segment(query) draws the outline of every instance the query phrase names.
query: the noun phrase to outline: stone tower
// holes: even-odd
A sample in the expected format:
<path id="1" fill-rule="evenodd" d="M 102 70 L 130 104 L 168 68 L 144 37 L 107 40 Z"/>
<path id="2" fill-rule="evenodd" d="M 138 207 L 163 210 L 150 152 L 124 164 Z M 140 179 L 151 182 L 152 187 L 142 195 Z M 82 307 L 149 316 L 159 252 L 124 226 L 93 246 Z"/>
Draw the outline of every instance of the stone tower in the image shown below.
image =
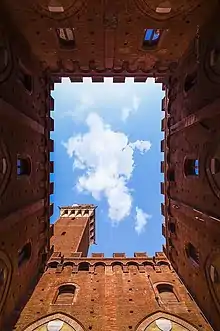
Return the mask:
<path id="1" fill-rule="evenodd" d="M 54 250 L 48 262 L 45 270 L 27 304 L 24 308 L 14 330 L 23 331 L 52 331 L 91 330 L 96 331 L 103 330 L 107 331 L 132 330 L 161 331 L 171 330 L 196 331 L 211 331 L 212 329 L 163 253 L 157 253 L 153 258 L 149 258 L 146 253 L 135 253 L 133 257 L 129 258 L 123 253 L 114 253 L 112 258 L 105 258 L 103 253 L 95 253 L 89 258 L 87 254 L 89 244 L 94 242 L 95 234 L 95 207 L 91 205 L 75 205 L 60 208 L 60 218 L 54 225 L 54 235 L 51 241 L 54 246 Z"/>
<path id="2" fill-rule="evenodd" d="M 95 243 L 95 206 L 91 205 L 84 205 L 77 205 L 62 207 L 60 209 L 60 218 L 56 222 L 54 228 L 54 235 L 51 240 L 54 252 L 58 252 L 65 257 L 71 253 L 80 252 L 84 258 L 87 256 L 89 245 Z"/>

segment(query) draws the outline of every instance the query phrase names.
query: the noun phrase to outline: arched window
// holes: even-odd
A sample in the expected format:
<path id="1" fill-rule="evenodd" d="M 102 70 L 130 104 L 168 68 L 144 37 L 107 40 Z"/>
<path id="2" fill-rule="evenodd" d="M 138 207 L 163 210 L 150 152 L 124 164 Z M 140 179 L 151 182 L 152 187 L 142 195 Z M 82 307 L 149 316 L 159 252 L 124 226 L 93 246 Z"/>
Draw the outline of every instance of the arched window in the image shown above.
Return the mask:
<path id="1" fill-rule="evenodd" d="M 85 262 L 81 262 L 83 263 L 80 263 L 78 267 L 78 271 L 89 271 L 89 263 Z"/>
<path id="2" fill-rule="evenodd" d="M 187 159 L 189 158 L 185 159 L 184 166 L 184 170 L 185 176 L 198 176 L 199 174 L 199 160 L 197 159 Z"/>
<path id="3" fill-rule="evenodd" d="M 66 231 L 65 231 L 60 234 L 63 236 L 66 234 Z"/>
<path id="4" fill-rule="evenodd" d="M 185 248 L 186 253 L 189 258 L 197 265 L 199 265 L 199 253 L 195 246 L 194 246 L 190 243 L 188 243 Z"/>
<path id="5" fill-rule="evenodd" d="M 74 296 L 76 289 L 77 288 L 73 285 L 71 284 L 67 284 L 59 287 L 58 291 L 54 304 L 65 305 L 74 303 L 73 302 Z"/>
<path id="6" fill-rule="evenodd" d="M 198 331 L 198 329 L 188 323 L 185 319 L 183 320 L 180 318 L 176 316 L 171 315 L 165 312 L 157 312 L 145 318 L 139 325 L 136 330 L 139 331 L 145 330 L 146 331 L 158 330 L 163 331 L 172 331 L 176 330 L 187 331 Z"/>
<path id="7" fill-rule="evenodd" d="M 151 48 L 157 46 L 158 43 L 160 39 L 162 32 L 162 30 L 158 29 L 146 29 L 145 31 L 143 43 L 143 47 L 146 48 Z"/>
<path id="8" fill-rule="evenodd" d="M 31 171 L 31 164 L 29 158 L 24 158 L 18 157 L 17 160 L 17 175 L 19 176 L 26 175 L 30 175 Z"/>
<path id="9" fill-rule="evenodd" d="M 29 260 L 31 256 L 32 249 L 31 248 L 31 243 L 29 242 L 27 243 L 23 246 L 23 248 L 18 251 L 18 265 L 19 267 Z"/>
<path id="10" fill-rule="evenodd" d="M 53 262 L 49 262 L 47 266 L 49 268 L 51 268 L 56 269 L 59 263 L 56 261 L 51 261 Z"/>
<path id="11" fill-rule="evenodd" d="M 167 304 L 174 303 L 178 302 L 178 300 L 173 290 L 173 286 L 169 284 L 160 284 L 156 286 L 159 293 L 161 299 L 164 304 Z"/>
<path id="12" fill-rule="evenodd" d="M 40 330 L 55 331 L 59 330 L 59 331 L 63 330 L 73 331 L 77 330 L 78 331 L 83 331 L 86 329 L 74 319 L 73 319 L 68 315 L 66 315 L 62 313 L 56 313 L 54 314 L 49 314 L 49 316 L 44 317 L 40 319 L 38 319 L 32 324 L 28 326 L 25 330 L 26 331 L 35 331 Z"/>
<path id="13" fill-rule="evenodd" d="M 71 49 L 75 47 L 75 41 L 74 28 L 59 28 L 55 30 L 57 31 L 56 32 L 58 37 L 59 43 L 62 48 L 67 48 Z"/>

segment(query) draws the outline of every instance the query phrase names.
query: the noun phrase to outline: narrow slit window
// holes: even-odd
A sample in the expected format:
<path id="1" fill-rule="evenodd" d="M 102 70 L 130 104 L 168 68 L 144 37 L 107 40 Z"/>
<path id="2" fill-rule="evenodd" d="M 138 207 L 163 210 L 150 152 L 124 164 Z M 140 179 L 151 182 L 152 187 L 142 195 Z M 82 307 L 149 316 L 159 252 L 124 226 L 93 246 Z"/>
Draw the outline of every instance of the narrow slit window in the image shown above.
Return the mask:
<path id="1" fill-rule="evenodd" d="M 216 158 L 212 158 L 211 161 L 210 165 L 211 173 L 214 175 L 219 173 L 220 171 L 220 160 Z"/>
<path id="2" fill-rule="evenodd" d="M 30 175 L 31 169 L 30 160 L 27 158 L 19 158 L 21 157 L 17 158 L 17 176 Z"/>
<path id="3" fill-rule="evenodd" d="M 176 227 L 175 223 L 171 222 L 169 223 L 168 224 L 168 228 L 171 233 L 176 233 Z"/>
<path id="4" fill-rule="evenodd" d="M 217 270 L 215 267 L 216 266 L 211 265 L 210 268 L 210 277 L 213 283 L 219 283 L 220 278 Z"/>
<path id="5" fill-rule="evenodd" d="M 26 244 L 22 249 L 18 251 L 18 265 L 19 267 L 29 260 L 31 256 L 31 244 L 30 242 Z"/>
<path id="6" fill-rule="evenodd" d="M 187 75 L 185 79 L 184 88 L 184 89 L 186 93 L 190 91 L 197 82 L 197 71 L 196 71 L 192 72 L 193 73 Z"/>
<path id="7" fill-rule="evenodd" d="M 25 88 L 27 92 L 32 93 L 33 87 L 33 80 L 31 74 L 25 68 L 22 64 L 19 64 L 18 75 L 18 79 L 24 87 Z"/>
<path id="8" fill-rule="evenodd" d="M 194 167 L 195 175 L 198 176 L 199 174 L 199 161 L 197 160 L 195 160 Z"/>
<path id="9" fill-rule="evenodd" d="M 160 39 L 162 32 L 160 29 L 146 29 L 145 32 L 144 37 L 143 46 L 149 48 L 157 46 L 158 43 Z"/>
<path id="10" fill-rule="evenodd" d="M 167 178 L 169 182 L 174 182 L 175 180 L 175 172 L 173 168 L 169 168 L 171 169 L 168 169 L 167 174 Z"/>
<path id="11" fill-rule="evenodd" d="M 71 48 L 71 49 L 75 47 L 75 39 L 74 28 L 57 28 L 56 31 L 60 46 L 64 48 Z"/>
<path id="12" fill-rule="evenodd" d="M 184 165 L 184 170 L 185 176 L 199 176 L 199 160 L 197 159 L 186 159 Z"/>
<path id="13" fill-rule="evenodd" d="M 199 265 L 199 254 L 196 248 L 190 243 L 188 243 L 185 249 L 186 251 L 186 253 L 188 257 L 189 258 L 197 265 Z"/>

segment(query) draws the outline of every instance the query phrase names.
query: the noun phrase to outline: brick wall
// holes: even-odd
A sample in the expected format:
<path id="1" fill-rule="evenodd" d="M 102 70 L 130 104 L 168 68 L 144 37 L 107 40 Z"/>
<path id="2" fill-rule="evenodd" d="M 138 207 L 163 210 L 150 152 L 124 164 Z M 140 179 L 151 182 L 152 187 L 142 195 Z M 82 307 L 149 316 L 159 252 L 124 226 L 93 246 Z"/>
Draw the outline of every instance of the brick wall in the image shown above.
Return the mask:
<path id="1" fill-rule="evenodd" d="M 87 329 L 98 330 L 125 330 L 134 329 L 141 320 L 152 313 L 159 311 L 170 313 L 182 318 L 201 330 L 211 330 L 192 299 L 187 292 L 184 286 L 172 268 L 170 269 L 169 263 L 161 252 L 162 256 L 151 259 L 146 257 L 138 258 L 88 258 L 72 259 L 72 265 L 66 265 L 64 260 L 62 268 L 48 268 L 42 277 L 28 303 L 24 309 L 16 326 L 16 330 L 24 330 L 26 326 L 47 315 L 58 312 L 62 312 L 73 317 L 82 325 Z M 53 303 L 59 286 L 67 283 L 71 283 L 77 285 L 77 293 L 75 298 L 73 304 L 60 306 Z M 164 305 L 157 299 L 158 295 L 155 286 L 161 283 L 167 283 L 172 285 L 178 298 L 177 302 Z M 89 262 L 89 271 L 77 271 L 77 266 L 82 262 Z"/>
<path id="2" fill-rule="evenodd" d="M 88 229 L 89 223 L 89 218 L 75 218 L 69 217 L 71 218 L 65 217 L 67 218 L 59 218 L 56 222 L 54 226 L 54 235 L 51 239 L 51 245 L 54 245 L 54 251 L 63 253 L 61 254 L 69 255 L 74 252 L 82 252 L 85 257 L 87 254 L 89 243 L 88 241 L 89 237 Z"/>
<path id="3" fill-rule="evenodd" d="M 218 262 L 211 262 L 215 254 L 219 254 L 220 236 L 220 229 L 219 225 L 220 211 L 219 199 L 220 195 L 219 166 L 219 138 L 220 132 L 219 128 L 220 114 L 219 109 L 220 105 L 219 78 L 219 56 L 217 52 L 220 39 L 214 32 L 220 27 L 218 17 L 216 14 L 199 32 L 197 37 L 183 58 L 175 72 L 170 79 L 168 89 L 166 93 L 169 101 L 165 108 L 166 123 L 165 124 L 165 207 L 166 227 L 164 233 L 167 239 L 167 255 L 181 278 L 213 326 L 218 329 L 220 322 L 219 291 L 215 280 L 211 280 L 211 267 L 218 275 L 220 266 Z M 190 242 L 193 245 L 199 256 L 199 262 L 197 266 L 187 254 L 187 246 Z M 186 159 L 198 160 L 197 174 L 187 174 Z M 175 223 L 175 229 L 169 224 Z M 169 175 L 173 172 L 173 176 Z"/>
<path id="4" fill-rule="evenodd" d="M 15 27 L 7 14 L 1 8 L 0 21 L 1 56 L 0 75 L 0 184 L 0 256 L 7 256 L 8 266 L 11 270 L 7 275 L 5 293 L 0 295 L 0 325 L 8 320 L 13 321 L 28 298 L 28 291 L 35 285 L 40 270 L 44 265 L 44 259 L 49 247 L 49 194 L 51 193 L 49 183 L 49 152 L 48 145 L 51 123 L 49 117 L 49 89 L 47 76 L 42 70 L 39 63 L 31 52 L 28 44 Z M 18 267 L 19 253 L 28 242 L 31 246 L 31 251 L 28 260 Z M 24 175 L 19 175 L 17 163 L 18 158 L 27 160 L 28 168 Z"/>

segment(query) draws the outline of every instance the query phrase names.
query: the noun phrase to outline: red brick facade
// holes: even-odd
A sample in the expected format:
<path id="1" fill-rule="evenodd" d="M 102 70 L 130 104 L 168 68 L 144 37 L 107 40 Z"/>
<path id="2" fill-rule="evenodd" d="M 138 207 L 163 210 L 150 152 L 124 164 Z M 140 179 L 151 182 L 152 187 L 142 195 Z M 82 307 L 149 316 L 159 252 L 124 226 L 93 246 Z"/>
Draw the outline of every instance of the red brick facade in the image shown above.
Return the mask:
<path id="1" fill-rule="evenodd" d="M 220 266 L 219 260 L 215 257 L 219 256 L 220 238 L 220 164 L 219 143 L 220 131 L 219 127 L 220 117 L 220 96 L 218 76 L 219 64 L 216 46 L 219 42 L 215 33 L 220 27 L 217 13 L 200 31 L 197 41 L 192 43 L 188 51 L 182 59 L 169 81 L 164 102 L 165 118 L 164 126 L 165 134 L 165 162 L 164 166 L 165 178 L 165 184 L 164 188 L 165 198 L 164 214 L 166 219 L 164 231 L 166 238 L 166 253 L 176 271 L 206 316 L 218 331 L 220 324 L 220 299 L 218 286 Z"/>
<path id="2" fill-rule="evenodd" d="M 156 313 L 160 313 L 162 317 L 178 319 L 180 325 L 195 327 L 195 330 L 212 330 L 208 323 L 163 253 L 156 253 L 155 257 L 150 258 L 144 253 L 135 253 L 134 258 L 127 258 L 124 253 L 114 253 L 112 258 L 104 258 L 104 254 L 95 253 L 90 257 L 80 257 L 79 252 L 65 251 L 69 244 L 68 233 L 78 229 L 82 218 L 74 219 L 62 217 L 54 224 L 54 233 L 61 245 L 55 244 L 62 251 L 53 253 L 47 264 L 46 269 L 27 304 L 23 310 L 14 330 L 33 330 L 44 323 L 44 318 L 49 316 L 51 320 L 58 313 L 62 313 L 61 320 L 65 317 L 78 321 L 84 330 L 135 330 L 139 323 Z M 60 302 L 59 294 L 60 288 L 68 285 L 75 286 L 75 292 L 71 300 L 65 295 Z M 66 234 L 60 235 L 62 221 L 65 226 Z M 72 240 L 76 242 L 76 248 L 80 239 L 73 236 Z M 56 238 L 52 238 L 52 242 L 56 244 Z M 66 208 L 61 209 L 61 215 Z M 65 254 L 61 253 L 64 248 Z M 74 206 L 68 209 L 73 210 Z M 191 330 L 187 328 L 182 330 Z"/>
<path id="3" fill-rule="evenodd" d="M 16 330 L 35 330 L 37 326 L 48 322 L 48 314 L 52 314 L 77 330 L 117 330 L 122 329 L 149 330 L 156 319 L 166 318 L 182 326 L 189 330 L 211 330 L 192 298 L 192 296 L 214 329 L 218 331 L 220 323 L 220 217 L 219 200 L 220 196 L 219 97 L 220 70 L 219 39 L 219 1 L 153 0 L 116 1 L 56 0 L 52 1 L 40 0 L 27 1 L 2 0 L 0 4 L 0 330 L 10 331 L 17 320 Z M 103 82 L 105 76 L 113 77 L 113 82 L 123 83 L 126 77 L 134 77 L 134 82 L 144 82 L 149 77 L 155 77 L 157 82 L 162 82 L 167 94 L 161 104 L 165 115 L 161 126 L 166 136 L 160 145 L 165 158 L 161 165 L 161 170 L 164 174 L 164 181 L 161 185 L 161 192 L 166 198 L 161 207 L 165 220 L 162 231 L 166 238 L 165 254 L 150 259 L 145 256 L 128 259 L 123 257 L 107 259 L 102 256 L 87 258 L 88 245 L 95 240 L 95 230 L 89 217 L 72 219 L 61 217 L 54 229 L 48 223 L 53 210 L 49 197 L 53 192 L 53 185 L 48 178 L 54 167 L 49 156 L 55 146 L 49 135 L 54 125 L 49 113 L 53 108 L 53 99 L 49 96 L 55 82 L 60 82 L 62 76 L 70 77 L 72 82 L 82 82 L 84 77 L 91 77 L 93 82 Z M 59 285 L 68 282 L 75 284 L 74 301 L 70 306 L 58 307 L 53 303 Z M 164 305 L 155 287 L 162 282 L 172 286 L 178 302 Z M 153 29 L 156 42 L 144 39 L 145 29 Z M 89 262 L 89 271 L 78 269 L 79 262 Z M 55 234 L 49 245 L 53 229 Z M 189 295 L 178 276 L 187 287 Z"/>

